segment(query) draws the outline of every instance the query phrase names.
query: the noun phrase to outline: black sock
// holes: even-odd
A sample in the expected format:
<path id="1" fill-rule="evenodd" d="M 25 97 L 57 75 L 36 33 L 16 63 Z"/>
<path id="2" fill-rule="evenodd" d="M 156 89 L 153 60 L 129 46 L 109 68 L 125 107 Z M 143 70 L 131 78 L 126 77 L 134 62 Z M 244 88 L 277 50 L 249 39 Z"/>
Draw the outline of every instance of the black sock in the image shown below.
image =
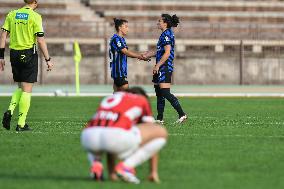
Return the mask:
<path id="1" fill-rule="evenodd" d="M 163 120 L 163 116 L 165 104 L 165 99 L 162 94 L 161 88 L 157 85 L 153 86 L 155 87 L 155 89 L 157 100 L 157 111 L 158 115 L 157 116 L 157 120 L 161 120 L 161 121 Z"/>
<path id="2" fill-rule="evenodd" d="M 164 97 L 171 103 L 171 104 L 178 113 L 179 115 L 179 117 L 181 117 L 185 115 L 184 111 L 182 109 L 180 104 L 178 100 L 174 95 L 170 93 L 170 88 L 163 88 L 161 89 L 163 96 Z"/>

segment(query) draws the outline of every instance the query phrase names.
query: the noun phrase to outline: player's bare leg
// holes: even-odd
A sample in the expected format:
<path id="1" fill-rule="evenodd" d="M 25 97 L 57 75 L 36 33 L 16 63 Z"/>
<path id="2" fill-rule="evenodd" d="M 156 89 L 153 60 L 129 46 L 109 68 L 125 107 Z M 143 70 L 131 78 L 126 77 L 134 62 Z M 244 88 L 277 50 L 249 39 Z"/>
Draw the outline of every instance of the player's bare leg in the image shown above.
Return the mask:
<path id="1" fill-rule="evenodd" d="M 152 179 L 159 180 L 158 177 L 158 169 L 157 171 L 158 166 L 157 163 L 158 163 L 157 159 L 153 159 L 154 155 L 157 154 L 160 149 L 165 145 L 167 136 L 167 132 L 166 129 L 157 124 L 151 123 L 142 123 L 144 124 L 139 124 L 138 127 L 140 131 L 141 137 L 141 144 L 139 148 L 131 155 L 122 162 L 119 163 L 116 167 L 116 171 L 119 176 L 125 181 L 137 184 L 140 182 L 138 178 L 136 178 L 134 168 L 141 164 L 147 160 L 152 157 L 152 162 L 154 166 L 152 166 L 150 175 Z"/>
<path id="2" fill-rule="evenodd" d="M 31 93 L 32 92 L 33 84 L 34 83 L 21 82 L 20 85 L 23 91 L 24 92 Z"/>
<path id="3" fill-rule="evenodd" d="M 109 178 L 113 181 L 117 181 L 118 179 L 118 178 L 115 172 L 115 159 L 116 159 L 115 155 L 108 153 L 107 154 L 107 158 L 108 172 Z"/>
<path id="4" fill-rule="evenodd" d="M 160 126 L 159 124 L 151 123 L 143 123 L 138 125 L 139 131 L 140 129 L 141 137 L 142 141 L 141 146 L 156 138 L 167 138 L 167 132 L 165 128 Z"/>
<path id="5" fill-rule="evenodd" d="M 158 154 L 156 154 L 151 158 L 150 165 L 150 173 L 148 177 L 148 180 L 152 182 L 159 183 L 160 183 L 160 181 L 158 173 Z"/>

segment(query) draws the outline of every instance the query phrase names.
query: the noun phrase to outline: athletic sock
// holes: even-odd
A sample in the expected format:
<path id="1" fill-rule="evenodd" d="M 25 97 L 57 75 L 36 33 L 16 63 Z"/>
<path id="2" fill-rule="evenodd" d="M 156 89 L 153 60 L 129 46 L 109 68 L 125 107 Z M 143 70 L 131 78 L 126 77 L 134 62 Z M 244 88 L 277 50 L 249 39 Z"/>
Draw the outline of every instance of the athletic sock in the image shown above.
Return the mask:
<path id="1" fill-rule="evenodd" d="M 165 104 L 165 99 L 162 94 L 161 88 L 157 85 L 153 86 L 155 87 L 155 91 L 157 99 L 157 111 L 158 115 L 157 116 L 157 120 L 161 120 L 161 121 L 163 120 L 163 116 Z"/>
<path id="2" fill-rule="evenodd" d="M 181 106 L 177 98 L 170 92 L 170 88 L 162 88 L 161 91 L 162 91 L 163 97 L 165 97 L 171 104 L 178 113 L 179 114 L 179 118 L 185 115 L 184 111 L 183 111 Z"/>
<path id="3" fill-rule="evenodd" d="M 166 143 L 166 139 L 164 138 L 156 138 L 147 143 L 141 147 L 123 162 L 125 166 L 132 168 L 134 168 L 141 164 L 147 160 L 159 151 Z"/>
<path id="4" fill-rule="evenodd" d="M 19 117 L 18 124 L 20 127 L 24 127 L 28 111 L 29 111 L 30 104 L 31 98 L 31 93 L 23 92 L 22 93 L 19 103 Z"/>
<path id="5" fill-rule="evenodd" d="M 10 110 L 12 115 L 13 115 L 13 113 L 20 100 L 22 94 L 22 90 L 23 89 L 19 88 L 15 90 L 12 96 L 10 104 L 8 110 Z"/>

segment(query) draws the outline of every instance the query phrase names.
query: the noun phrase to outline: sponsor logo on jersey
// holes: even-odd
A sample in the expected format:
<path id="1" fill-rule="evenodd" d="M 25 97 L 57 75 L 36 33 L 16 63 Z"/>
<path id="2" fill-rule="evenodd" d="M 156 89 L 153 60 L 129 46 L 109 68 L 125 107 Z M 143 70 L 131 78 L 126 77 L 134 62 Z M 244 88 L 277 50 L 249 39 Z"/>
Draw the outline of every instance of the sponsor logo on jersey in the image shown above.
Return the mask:
<path id="1" fill-rule="evenodd" d="M 25 13 L 16 13 L 16 17 L 14 17 L 18 20 L 28 20 L 29 16 L 29 14 Z"/>

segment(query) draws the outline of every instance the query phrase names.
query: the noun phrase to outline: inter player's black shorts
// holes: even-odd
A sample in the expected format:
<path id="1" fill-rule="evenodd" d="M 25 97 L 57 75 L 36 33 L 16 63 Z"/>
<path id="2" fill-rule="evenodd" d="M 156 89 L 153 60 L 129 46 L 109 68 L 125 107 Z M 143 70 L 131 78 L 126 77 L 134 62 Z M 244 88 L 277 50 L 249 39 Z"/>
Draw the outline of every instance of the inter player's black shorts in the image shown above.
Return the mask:
<path id="1" fill-rule="evenodd" d="M 126 77 L 120 77 L 116 78 L 113 78 L 114 82 L 114 84 L 117 86 L 115 87 L 120 87 L 126 84 L 128 84 L 128 80 L 127 82 Z"/>
<path id="2" fill-rule="evenodd" d="M 36 51 L 35 52 L 33 47 L 32 49 L 22 50 L 15 50 L 11 49 L 10 54 L 10 59 L 12 68 L 13 78 L 15 82 L 23 82 L 32 83 L 37 82 L 38 68 L 38 55 Z"/>
<path id="3" fill-rule="evenodd" d="M 153 78 L 152 82 L 154 83 L 158 83 L 156 84 L 161 83 L 171 83 L 172 76 L 172 72 L 165 71 L 163 72 L 159 71 L 159 72 L 153 75 Z"/>

